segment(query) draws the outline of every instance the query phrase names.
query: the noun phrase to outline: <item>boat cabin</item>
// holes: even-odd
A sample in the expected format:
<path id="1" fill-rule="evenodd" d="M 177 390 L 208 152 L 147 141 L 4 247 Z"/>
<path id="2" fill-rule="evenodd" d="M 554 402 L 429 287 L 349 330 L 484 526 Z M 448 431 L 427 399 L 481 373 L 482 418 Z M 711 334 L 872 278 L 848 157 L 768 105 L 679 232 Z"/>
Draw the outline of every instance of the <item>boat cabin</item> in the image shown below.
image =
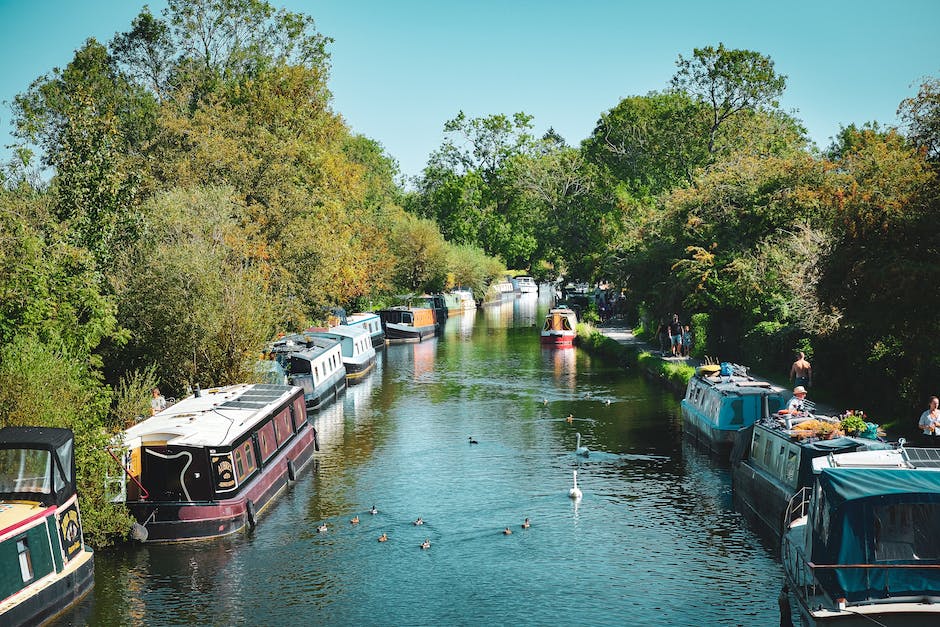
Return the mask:
<path id="1" fill-rule="evenodd" d="M 338 339 L 304 334 L 293 334 L 276 341 L 272 346 L 272 352 L 287 374 L 289 383 L 302 388 L 308 409 L 318 409 L 335 399 L 339 391 L 345 388 L 346 380 L 346 372 L 342 357 L 341 343 Z"/>
<path id="2" fill-rule="evenodd" d="M 38 624 L 67 608 L 92 588 L 94 564 L 92 552 L 84 543 L 76 486 L 74 436 L 70 429 L 42 427 L 5 427 L 0 430 L 0 625 Z"/>

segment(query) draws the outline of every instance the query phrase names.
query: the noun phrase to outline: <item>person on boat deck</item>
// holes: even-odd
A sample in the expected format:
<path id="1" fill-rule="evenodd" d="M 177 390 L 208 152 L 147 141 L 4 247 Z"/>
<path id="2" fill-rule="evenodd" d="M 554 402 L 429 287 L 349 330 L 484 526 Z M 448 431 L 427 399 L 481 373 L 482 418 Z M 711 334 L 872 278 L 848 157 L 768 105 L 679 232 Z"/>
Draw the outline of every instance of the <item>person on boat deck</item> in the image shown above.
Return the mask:
<path id="1" fill-rule="evenodd" d="M 681 356 L 682 354 L 682 328 L 677 314 L 673 314 L 672 320 L 669 324 L 669 331 L 671 351 L 674 357 Z"/>
<path id="2" fill-rule="evenodd" d="M 151 408 L 151 416 L 165 409 L 167 405 L 164 396 L 161 394 L 159 389 L 156 387 L 152 389 L 152 397 L 150 402 Z"/>
<path id="3" fill-rule="evenodd" d="M 940 403 L 937 396 L 931 396 L 928 405 L 928 409 L 923 412 L 919 420 L 918 425 L 924 435 L 929 436 L 940 435 L 940 409 L 937 408 Z"/>
<path id="4" fill-rule="evenodd" d="M 801 413 L 805 411 L 804 404 L 804 400 L 806 399 L 807 393 L 806 389 L 802 385 L 794 387 L 793 396 L 788 403 L 787 407 L 788 413 L 793 414 Z"/>
<path id="5" fill-rule="evenodd" d="M 811 386 L 811 381 L 812 371 L 810 362 L 806 360 L 804 352 L 799 352 L 797 360 L 791 365 L 790 378 L 794 383 L 794 385 L 807 387 Z"/>

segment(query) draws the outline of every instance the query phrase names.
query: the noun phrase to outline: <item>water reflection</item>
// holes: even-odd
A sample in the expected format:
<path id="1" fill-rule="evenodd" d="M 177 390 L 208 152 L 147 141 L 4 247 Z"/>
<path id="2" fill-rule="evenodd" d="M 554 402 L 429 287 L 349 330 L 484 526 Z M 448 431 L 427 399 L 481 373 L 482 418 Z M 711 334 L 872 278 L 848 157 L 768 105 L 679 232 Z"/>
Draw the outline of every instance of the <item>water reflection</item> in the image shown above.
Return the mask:
<path id="1" fill-rule="evenodd" d="M 553 623 L 702 625 L 777 624 L 775 597 L 782 579 L 780 569 L 731 508 L 728 472 L 683 443 L 677 401 L 667 391 L 575 349 L 542 349 L 528 304 L 517 299 L 490 306 L 474 318 L 470 342 L 455 317 L 438 340 L 387 347 L 369 378 L 314 417 L 322 445 L 315 462 L 262 516 L 255 531 L 212 542 L 172 546 L 147 546 L 98 557 L 94 598 L 82 604 L 94 624 L 228 624 L 239 623 L 408 624 Z M 582 501 L 568 499 L 572 469 L 578 469 Z M 578 431 L 592 451 L 587 459 L 573 454 Z M 545 300 L 537 301 L 535 319 L 548 308 Z M 433 546 L 425 552 L 417 547 L 427 537 Z M 419 528 L 411 523 L 420 515 L 427 523 Z M 521 529 L 523 519 L 530 517 L 532 528 Z M 389 542 L 375 541 L 386 532 Z"/>

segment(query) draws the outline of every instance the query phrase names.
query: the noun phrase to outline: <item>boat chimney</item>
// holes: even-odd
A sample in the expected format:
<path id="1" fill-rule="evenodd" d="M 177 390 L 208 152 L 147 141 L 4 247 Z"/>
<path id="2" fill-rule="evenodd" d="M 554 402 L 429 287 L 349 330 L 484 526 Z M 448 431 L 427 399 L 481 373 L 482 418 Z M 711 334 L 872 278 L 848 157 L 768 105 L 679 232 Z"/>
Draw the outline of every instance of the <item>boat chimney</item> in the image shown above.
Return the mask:
<path id="1" fill-rule="evenodd" d="M 197 383 L 194 390 L 194 397 L 198 398 L 201 397 L 201 391 L 200 387 Z"/>

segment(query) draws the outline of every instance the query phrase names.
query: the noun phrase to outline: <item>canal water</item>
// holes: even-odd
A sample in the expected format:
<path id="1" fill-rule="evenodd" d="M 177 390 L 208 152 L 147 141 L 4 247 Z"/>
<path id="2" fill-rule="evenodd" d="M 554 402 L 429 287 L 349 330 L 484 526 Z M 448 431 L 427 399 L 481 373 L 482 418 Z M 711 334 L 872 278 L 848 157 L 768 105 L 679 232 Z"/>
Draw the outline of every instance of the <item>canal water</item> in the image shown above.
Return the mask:
<path id="1" fill-rule="evenodd" d="M 257 530 L 214 541 L 173 545 L 134 546 L 97 554 L 95 591 L 61 624 L 456 625 L 503 624 L 667 625 L 777 625 L 777 596 L 784 577 L 771 552 L 732 509 L 730 473 L 682 440 L 678 401 L 660 386 L 576 349 L 540 348 L 538 330 L 548 303 L 532 297 L 516 299 L 450 319 L 442 337 L 416 344 L 390 346 L 380 355 L 376 372 L 315 418 L 322 446 L 315 463 L 260 516 Z M 583 498 L 577 502 L 567 496 L 576 470 Z M 587 458 L 575 455 L 576 432 L 591 452 Z"/>

